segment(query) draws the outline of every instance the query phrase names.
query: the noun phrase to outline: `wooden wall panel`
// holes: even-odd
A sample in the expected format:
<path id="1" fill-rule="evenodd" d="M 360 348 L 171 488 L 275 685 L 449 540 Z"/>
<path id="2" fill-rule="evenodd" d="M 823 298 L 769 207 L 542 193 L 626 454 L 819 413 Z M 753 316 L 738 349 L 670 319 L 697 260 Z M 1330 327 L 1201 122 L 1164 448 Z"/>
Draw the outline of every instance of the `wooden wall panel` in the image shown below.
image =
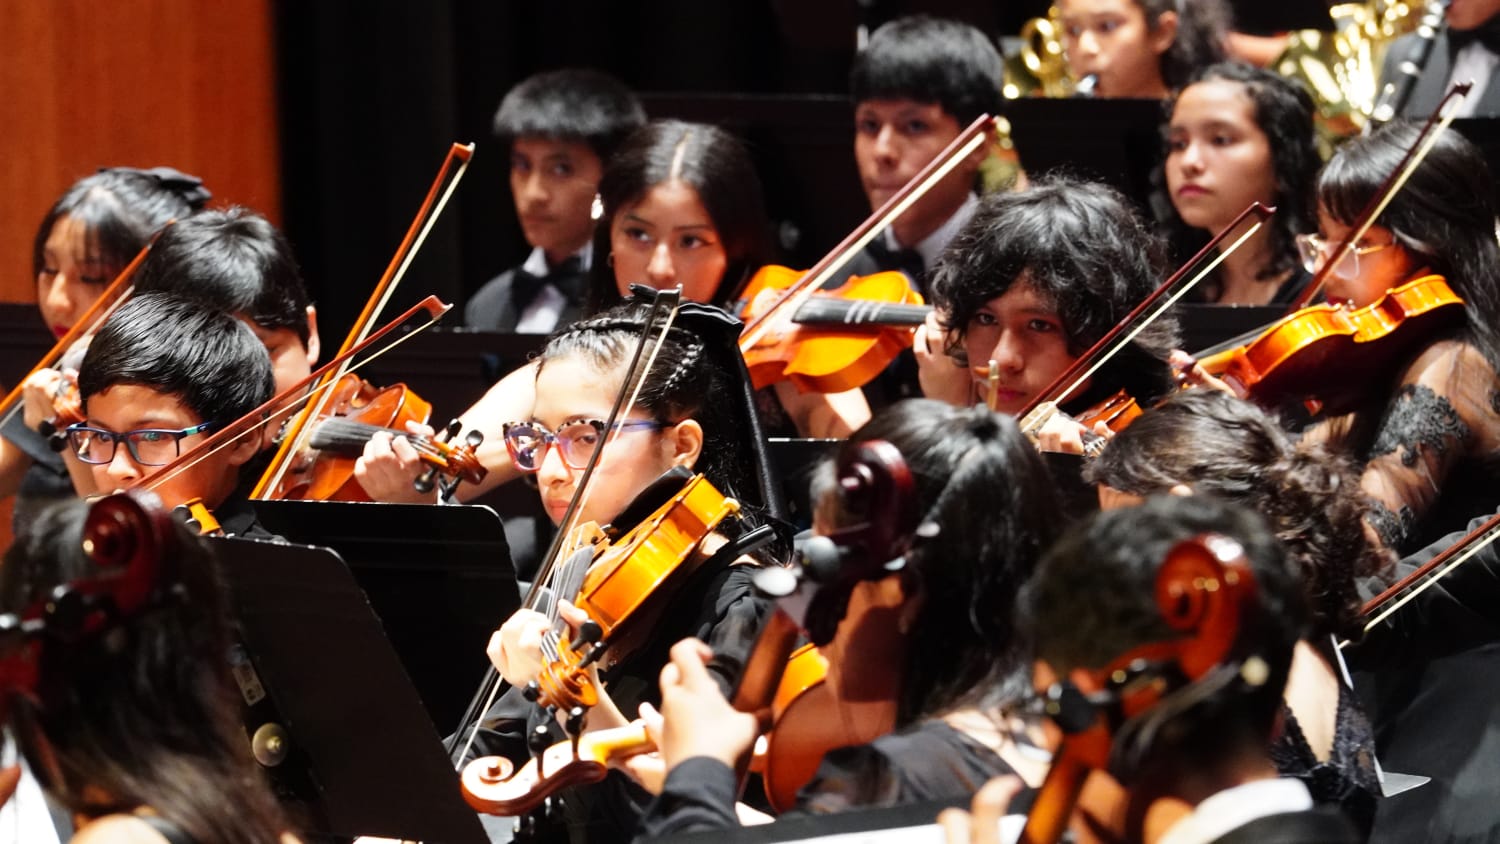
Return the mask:
<path id="1" fill-rule="evenodd" d="M 107 165 L 153 166 L 163 163 L 202 177 L 215 196 L 215 203 L 247 204 L 280 221 L 280 191 L 272 0 L 0 0 L 0 301 L 33 302 L 34 282 L 30 275 L 30 251 L 36 225 L 51 203 L 76 179 Z"/>

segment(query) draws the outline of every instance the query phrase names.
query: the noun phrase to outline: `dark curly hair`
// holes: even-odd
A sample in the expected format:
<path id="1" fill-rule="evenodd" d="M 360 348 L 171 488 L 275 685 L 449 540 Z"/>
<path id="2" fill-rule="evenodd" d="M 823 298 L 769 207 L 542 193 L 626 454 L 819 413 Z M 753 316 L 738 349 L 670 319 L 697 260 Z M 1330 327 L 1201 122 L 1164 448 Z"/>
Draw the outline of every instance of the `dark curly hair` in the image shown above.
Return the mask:
<path id="1" fill-rule="evenodd" d="M 862 443 L 882 439 L 898 448 L 913 476 L 922 522 L 938 526 L 936 535 L 919 539 L 907 557 L 908 594 L 917 593 L 924 602 L 912 628 L 897 717 L 901 726 L 966 704 L 1013 700 L 1030 686 L 1030 656 L 1015 628 L 1014 598 L 1046 548 L 1061 534 L 1063 521 L 1053 482 L 1037 451 L 1020 432 L 1014 420 L 981 407 L 961 408 L 933 400 L 913 399 L 892 404 L 854 434 L 842 445 L 839 459 Z M 815 485 L 825 492 L 832 488 L 834 460 L 825 464 Z M 840 522 L 836 507 L 830 519 Z"/>
<path id="2" fill-rule="evenodd" d="M 1103 336 L 1156 288 L 1163 277 L 1161 244 L 1117 191 L 1107 186 L 1066 177 L 1044 177 L 1023 192 L 990 194 L 981 198 L 976 213 L 948 245 L 934 270 L 932 293 L 947 337 L 948 353 L 958 350 L 970 321 L 983 306 L 1020 282 L 1044 296 L 1055 305 L 1072 354 L 1079 355 Z M 1112 383 L 1111 393 L 1122 387 L 1142 401 L 1161 395 L 1171 388 L 1170 370 L 1163 362 L 1177 343 L 1177 323 L 1170 313 L 1156 320 L 1111 361 L 1096 381 Z"/>
<path id="3" fill-rule="evenodd" d="M 1489 166 L 1481 149 L 1449 128 L 1441 133 L 1432 149 L 1375 222 L 1390 229 L 1397 240 L 1419 264 L 1444 277 L 1465 302 L 1468 335 L 1494 368 L 1500 369 L 1500 246 L 1496 239 L 1496 209 Z M 1349 139 L 1325 166 L 1317 181 L 1318 209 L 1340 223 L 1352 224 L 1379 190 L 1417 138 L 1420 128 L 1408 122 L 1392 122 L 1368 135 Z"/>
<path id="4" fill-rule="evenodd" d="M 1269 203 L 1277 209 L 1270 222 L 1270 260 L 1257 274 L 1258 279 L 1273 278 L 1299 266 L 1299 256 L 1294 240 L 1296 235 L 1316 229 L 1312 190 L 1320 163 L 1314 127 L 1315 106 L 1309 92 L 1299 83 L 1270 71 L 1235 62 L 1223 62 L 1200 69 L 1167 103 L 1162 131 L 1164 143 L 1168 143 L 1170 123 L 1179 97 L 1186 88 L 1201 82 L 1225 81 L 1239 84 L 1252 103 L 1254 123 L 1267 137 L 1275 188 Z M 1163 227 L 1177 262 L 1185 261 L 1201 249 L 1216 232 L 1205 232 L 1183 222 L 1167 192 L 1164 166 L 1153 171 L 1152 209 Z M 1200 286 L 1198 299 L 1212 300 L 1217 297 L 1203 294 Z"/>
<path id="5" fill-rule="evenodd" d="M 1390 563 L 1384 552 L 1368 543 L 1362 520 L 1368 505 L 1352 465 L 1325 452 L 1320 446 L 1298 444 L 1265 410 L 1215 389 L 1180 392 L 1143 414 L 1120 432 L 1085 470 L 1086 480 L 1141 497 L 1166 492 L 1179 483 L 1260 512 L 1285 546 L 1307 592 L 1317 633 L 1349 635 L 1360 605 L 1355 579 L 1382 574 Z"/>

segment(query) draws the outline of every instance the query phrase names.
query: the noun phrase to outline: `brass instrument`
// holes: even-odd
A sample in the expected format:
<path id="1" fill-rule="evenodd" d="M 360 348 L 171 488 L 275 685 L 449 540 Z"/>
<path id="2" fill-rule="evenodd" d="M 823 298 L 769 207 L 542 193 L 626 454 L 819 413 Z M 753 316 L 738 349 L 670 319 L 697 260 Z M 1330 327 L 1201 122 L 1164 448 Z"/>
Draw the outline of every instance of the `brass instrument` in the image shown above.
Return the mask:
<path id="1" fill-rule="evenodd" d="M 1319 135 L 1330 141 L 1356 133 L 1364 125 L 1376 102 L 1382 59 L 1392 40 L 1414 29 L 1423 4 L 1418 0 L 1366 0 L 1360 3 L 1343 3 L 1330 8 L 1330 30 L 1304 30 L 1288 33 L 1285 50 L 1269 65 L 1273 70 L 1304 83 L 1318 105 Z M 1054 5 L 1045 17 L 1032 19 L 1024 25 L 1017 39 L 1020 47 L 1006 58 L 1003 93 L 1008 99 L 1029 96 L 1065 97 L 1075 95 L 1077 86 L 1069 70 L 1061 39 L 1062 31 L 1058 10 Z"/>

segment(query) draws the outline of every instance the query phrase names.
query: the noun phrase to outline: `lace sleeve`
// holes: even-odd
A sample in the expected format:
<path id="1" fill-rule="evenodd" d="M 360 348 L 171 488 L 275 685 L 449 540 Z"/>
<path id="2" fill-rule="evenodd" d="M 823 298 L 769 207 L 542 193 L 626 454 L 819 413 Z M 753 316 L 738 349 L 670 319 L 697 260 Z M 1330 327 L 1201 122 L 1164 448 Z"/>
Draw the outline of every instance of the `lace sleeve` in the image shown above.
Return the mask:
<path id="1" fill-rule="evenodd" d="M 1494 452 L 1496 433 L 1493 421 L 1500 398 L 1495 371 L 1474 347 L 1456 340 L 1444 340 L 1430 346 L 1405 369 L 1385 406 L 1366 449 L 1356 456 L 1365 465 L 1360 484 L 1375 502 L 1369 519 L 1389 548 L 1403 548 L 1440 493 L 1455 465 Z"/>

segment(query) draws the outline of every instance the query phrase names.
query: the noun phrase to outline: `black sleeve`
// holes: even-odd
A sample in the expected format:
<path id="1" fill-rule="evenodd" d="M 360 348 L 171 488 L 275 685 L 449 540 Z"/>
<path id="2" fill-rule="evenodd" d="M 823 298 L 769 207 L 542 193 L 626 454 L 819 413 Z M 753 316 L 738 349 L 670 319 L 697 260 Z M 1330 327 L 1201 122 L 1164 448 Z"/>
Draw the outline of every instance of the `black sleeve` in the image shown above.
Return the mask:
<path id="1" fill-rule="evenodd" d="M 1415 658 L 1428 659 L 1500 639 L 1500 543 L 1493 542 L 1474 552 L 1469 558 L 1369 632 L 1354 653 L 1354 662 L 1366 668 L 1389 663 L 1409 655 Z M 1483 524 L 1491 516 L 1482 516 L 1472 520 L 1464 531 L 1450 534 L 1397 562 L 1395 580 L 1405 577 Z M 1361 585 L 1367 601 L 1380 591 L 1376 582 Z"/>
<path id="2" fill-rule="evenodd" d="M 734 771 L 722 762 L 706 757 L 693 757 L 680 763 L 669 772 L 661 793 L 650 804 L 639 828 L 637 841 L 686 832 L 735 828 L 740 825 L 735 809 L 737 786 Z"/>

